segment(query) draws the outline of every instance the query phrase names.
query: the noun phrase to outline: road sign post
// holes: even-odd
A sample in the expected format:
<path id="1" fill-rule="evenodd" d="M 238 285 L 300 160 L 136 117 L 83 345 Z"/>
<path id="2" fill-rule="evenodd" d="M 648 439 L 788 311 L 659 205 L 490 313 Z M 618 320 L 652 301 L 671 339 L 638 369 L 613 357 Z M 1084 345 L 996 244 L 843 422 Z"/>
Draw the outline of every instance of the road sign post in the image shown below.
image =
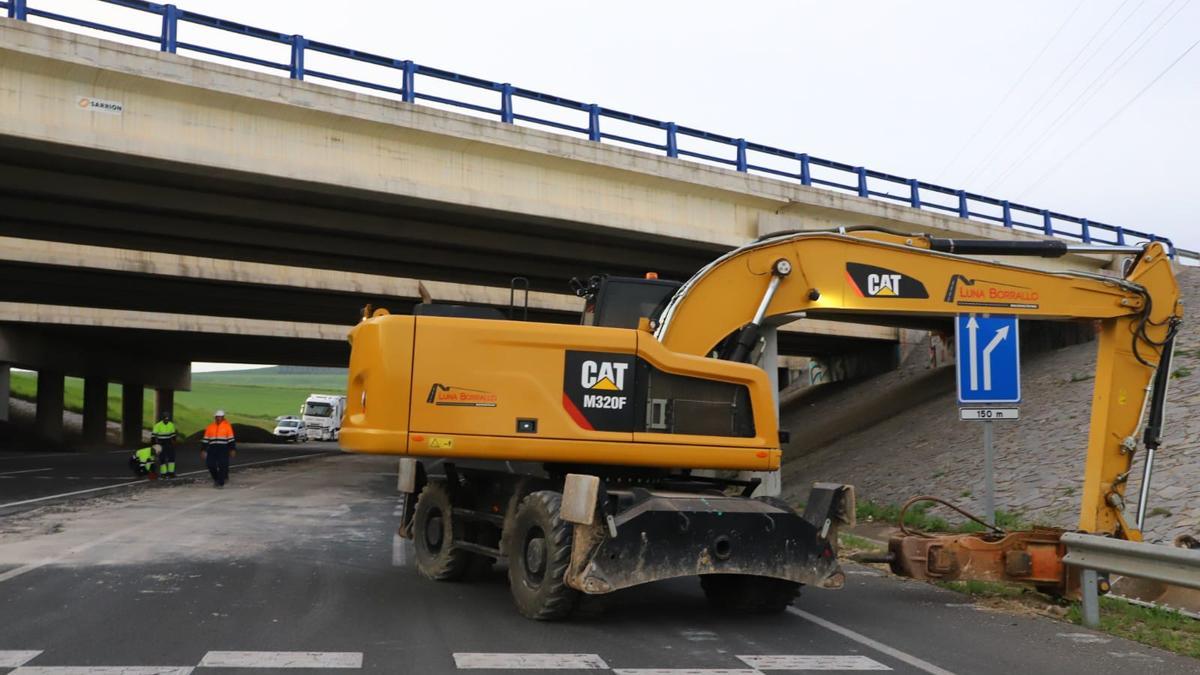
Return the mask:
<path id="1" fill-rule="evenodd" d="M 1002 406 L 996 404 L 1017 404 L 1020 400 L 1019 340 L 1017 317 L 1012 316 L 988 316 L 967 314 L 958 316 L 956 323 L 956 336 L 958 396 L 960 407 L 960 421 L 983 421 L 984 467 L 984 503 L 985 517 L 989 524 L 995 525 L 995 507 L 993 421 L 1019 419 L 1016 405 Z"/>
<path id="2" fill-rule="evenodd" d="M 986 420 L 984 424 L 984 467 L 985 481 L 984 508 L 988 524 L 995 525 L 994 465 L 993 430 L 993 420 Z"/>

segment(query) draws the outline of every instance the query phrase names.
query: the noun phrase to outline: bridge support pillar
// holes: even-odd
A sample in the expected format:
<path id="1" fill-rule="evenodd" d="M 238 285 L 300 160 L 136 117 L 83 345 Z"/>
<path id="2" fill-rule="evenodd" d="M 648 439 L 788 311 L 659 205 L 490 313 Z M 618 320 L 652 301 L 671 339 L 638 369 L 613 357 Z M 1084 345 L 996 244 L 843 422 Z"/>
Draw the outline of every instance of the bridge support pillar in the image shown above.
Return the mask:
<path id="1" fill-rule="evenodd" d="M 770 383 L 777 423 L 779 419 L 779 366 L 778 343 L 778 327 L 771 325 L 764 325 L 760 331 L 764 344 L 759 364 L 766 372 Z M 753 496 L 778 496 L 782 493 L 781 474 L 781 469 L 773 472 L 747 472 L 742 478 L 758 478 L 763 481 L 755 492 Z"/>
<path id="2" fill-rule="evenodd" d="M 44 369 L 37 372 L 37 386 L 35 427 L 38 435 L 47 440 L 55 442 L 61 442 L 63 435 L 63 422 L 65 379 L 64 373 Z"/>
<path id="3" fill-rule="evenodd" d="M 131 448 L 140 446 L 142 442 L 142 432 L 144 407 L 143 394 L 143 385 L 139 382 L 125 382 L 122 386 L 122 445 Z"/>
<path id="4" fill-rule="evenodd" d="M 88 445 L 101 445 L 105 443 L 107 438 L 107 403 L 108 383 L 104 377 L 87 377 L 84 382 L 83 421 L 83 442 Z"/>
<path id="5" fill-rule="evenodd" d="M 174 399 L 174 389 L 158 388 L 155 392 L 155 398 L 154 421 L 160 420 L 164 413 L 173 415 Z"/>
<path id="6" fill-rule="evenodd" d="M 9 416 L 11 385 L 11 364 L 4 362 L 0 362 L 0 422 L 5 422 L 9 420 Z"/>

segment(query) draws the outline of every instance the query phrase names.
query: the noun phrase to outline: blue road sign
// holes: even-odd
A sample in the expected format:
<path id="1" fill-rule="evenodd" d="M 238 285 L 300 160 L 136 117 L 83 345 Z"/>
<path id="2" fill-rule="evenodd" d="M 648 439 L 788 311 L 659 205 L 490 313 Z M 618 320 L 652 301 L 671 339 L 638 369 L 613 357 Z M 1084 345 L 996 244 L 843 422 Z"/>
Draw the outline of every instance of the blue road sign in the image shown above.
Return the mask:
<path id="1" fill-rule="evenodd" d="M 1020 401 L 1020 377 L 1018 319 L 1014 316 L 990 316 L 970 314 L 962 314 L 957 317 L 956 326 L 957 369 L 958 379 L 958 401 L 965 405 L 1000 403 L 1016 403 Z"/>

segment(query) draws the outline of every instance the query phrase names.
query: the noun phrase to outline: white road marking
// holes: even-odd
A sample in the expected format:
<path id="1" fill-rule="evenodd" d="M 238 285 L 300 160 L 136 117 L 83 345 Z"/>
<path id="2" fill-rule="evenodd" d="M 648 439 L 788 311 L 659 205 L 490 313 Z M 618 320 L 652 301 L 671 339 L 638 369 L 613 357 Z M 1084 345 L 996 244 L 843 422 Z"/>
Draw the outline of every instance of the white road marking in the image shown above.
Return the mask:
<path id="1" fill-rule="evenodd" d="M 0 650 L 0 667 L 7 668 L 16 668 L 31 660 L 43 652 L 40 650 Z"/>
<path id="2" fill-rule="evenodd" d="M 637 669 L 613 669 L 614 675 L 762 675 L 760 671 L 753 669 L 715 669 L 693 668 L 641 668 Z"/>
<path id="3" fill-rule="evenodd" d="M 33 473 L 39 472 L 50 471 L 54 469 L 50 467 L 46 467 L 48 468 L 30 469 L 13 471 L 5 472 L 0 473 L 0 476 L 9 476 L 18 474 Z"/>
<path id="4" fill-rule="evenodd" d="M 61 498 L 84 494 L 136 484 L 145 483 L 145 479 L 138 479 L 115 484 L 63 493 L 2 504 L 0 504 L 0 509 L 10 507 L 19 506 Z"/>
<path id="5" fill-rule="evenodd" d="M 599 670 L 608 669 L 607 665 L 598 654 L 523 653 L 453 653 L 457 669 L 511 669 L 544 670 L 556 669 L 561 670 Z"/>
<path id="6" fill-rule="evenodd" d="M 895 648 L 805 611 L 794 607 L 789 607 L 787 611 L 826 629 L 835 632 L 861 644 L 932 675 L 953 675 L 952 672 Z"/>
<path id="7" fill-rule="evenodd" d="M 217 502 L 223 499 L 223 495 L 211 498 L 184 508 L 160 515 L 147 521 L 130 526 L 68 549 L 57 556 L 48 557 L 5 572 L 0 573 L 0 583 L 14 578 L 49 564 L 58 563 L 66 558 L 107 542 L 133 531 L 146 529 L 150 526 Z M 292 478 L 289 474 L 255 485 L 251 489 L 261 487 Z"/>
<path id="8" fill-rule="evenodd" d="M 358 669 L 362 667 L 363 652 L 280 652 L 258 651 L 209 651 L 200 662 L 199 667 L 245 668 L 327 668 Z"/>
<path id="9" fill-rule="evenodd" d="M 715 632 L 702 630 L 684 630 L 679 634 L 687 640 L 695 642 L 704 641 L 715 641 L 719 639 Z"/>
<path id="10" fill-rule="evenodd" d="M 94 492 L 137 484 L 148 483 L 147 479 L 141 478 L 116 484 L 51 495 L 14 502 L 0 504 L 0 509 L 10 507 L 19 506 Z M 319 452 L 305 455 L 246 463 L 231 464 L 231 469 L 247 467 L 313 457 L 325 456 Z M 209 473 L 206 469 L 177 474 L 181 477 Z"/>
<path id="11" fill-rule="evenodd" d="M 1067 639 L 1078 644 L 1107 644 L 1112 639 L 1089 633 L 1057 633 L 1058 637 Z"/>
<path id="12" fill-rule="evenodd" d="M 9 675 L 189 675 L 193 669 L 190 665 L 26 665 L 26 667 L 13 670 Z"/>
<path id="13" fill-rule="evenodd" d="M 756 670 L 761 671 L 787 670 L 820 671 L 836 670 L 841 671 L 891 671 L 891 668 L 866 656 L 854 655 L 739 655 L 738 658 Z"/>

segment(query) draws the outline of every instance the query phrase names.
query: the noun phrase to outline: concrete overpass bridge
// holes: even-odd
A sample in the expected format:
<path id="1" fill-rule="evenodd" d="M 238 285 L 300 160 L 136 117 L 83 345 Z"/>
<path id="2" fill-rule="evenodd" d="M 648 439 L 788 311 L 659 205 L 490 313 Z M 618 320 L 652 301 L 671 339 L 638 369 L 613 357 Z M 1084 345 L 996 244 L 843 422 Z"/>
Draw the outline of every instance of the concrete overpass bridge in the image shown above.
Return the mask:
<path id="1" fill-rule="evenodd" d="M 130 395 L 152 385 L 169 406 L 169 390 L 188 387 L 187 362 L 201 360 L 337 365 L 345 362 L 344 332 L 367 301 L 404 312 L 417 302 L 416 280 L 425 280 L 436 299 L 507 307 L 511 277 L 529 278 L 533 319 L 573 322 L 579 300 L 565 294 L 568 277 L 598 272 L 683 278 L 720 253 L 768 231 L 868 224 L 961 237 L 1027 239 L 1069 235 L 1090 242 L 1133 243 L 1153 236 L 928 184 L 512 87 L 143 2 L 104 2 L 162 18 L 160 36 L 43 11 L 23 0 L 0 2 L 12 19 L 0 19 L 0 289 L 0 361 L 39 370 L 40 425 L 47 436 L 61 434 L 62 375 L 87 376 L 99 392 L 106 381 L 122 381 Z M 802 320 L 780 331 L 782 352 L 809 355 L 895 347 L 898 330 Z M 291 60 L 281 64 L 185 41 L 192 23 L 283 46 Z M 418 89 L 426 81 L 495 95 L 497 108 Z M 1110 255 L 1076 255 L 1039 264 L 1093 270 L 1112 264 Z M 341 59 L 348 75 L 305 68 L 305 51 Z M 367 65 L 395 70 L 400 87 L 360 79 L 353 67 Z M 106 31 L 131 42 L 153 41 L 157 51 L 60 30 L 63 26 Z M 287 72 L 288 78 L 180 55 L 178 51 Z M 554 119 L 521 112 L 524 104 L 555 108 Z M 126 418 L 140 420 L 141 396 L 128 396 Z M 582 115 L 582 127 L 564 121 L 566 113 Z M 61 358 L 62 348 L 79 352 L 74 360 Z"/>

